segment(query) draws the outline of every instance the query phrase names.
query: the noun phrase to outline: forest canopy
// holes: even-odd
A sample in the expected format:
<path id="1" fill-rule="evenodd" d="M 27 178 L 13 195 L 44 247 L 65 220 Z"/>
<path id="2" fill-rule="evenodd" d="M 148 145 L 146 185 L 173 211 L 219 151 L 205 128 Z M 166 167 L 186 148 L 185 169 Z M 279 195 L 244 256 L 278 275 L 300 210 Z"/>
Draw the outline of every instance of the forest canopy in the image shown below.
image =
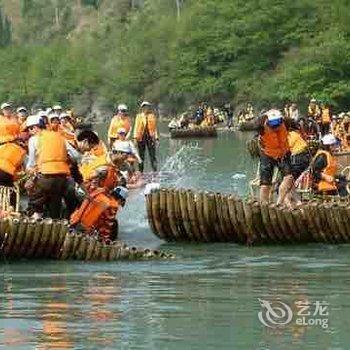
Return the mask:
<path id="1" fill-rule="evenodd" d="M 76 96 L 85 95 L 91 98 L 102 98 L 112 104 L 124 101 L 134 108 L 141 99 L 146 98 L 176 110 L 190 104 L 205 100 L 215 103 L 230 101 L 237 105 L 251 101 L 259 105 L 268 104 L 279 104 L 289 101 L 304 102 L 311 97 L 330 102 L 340 109 L 350 105 L 350 13 L 346 0 L 249 0 L 36 0 L 0 0 L 0 99 L 30 104 L 62 102 L 67 105 L 73 102 Z"/>

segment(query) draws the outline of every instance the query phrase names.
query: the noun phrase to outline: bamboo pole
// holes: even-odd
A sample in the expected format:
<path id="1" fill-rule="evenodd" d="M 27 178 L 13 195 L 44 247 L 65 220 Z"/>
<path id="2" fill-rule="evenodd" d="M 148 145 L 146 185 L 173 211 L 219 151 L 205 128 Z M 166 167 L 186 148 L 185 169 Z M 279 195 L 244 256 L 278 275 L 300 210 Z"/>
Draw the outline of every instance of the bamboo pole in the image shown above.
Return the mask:
<path id="1" fill-rule="evenodd" d="M 247 240 L 249 236 L 249 232 L 246 231 L 250 229 L 248 227 L 247 229 L 247 224 L 246 222 L 244 209 L 243 205 L 243 201 L 239 198 L 236 199 L 235 204 L 237 214 L 237 218 L 240 225 L 243 229 L 244 235 L 242 238 L 242 243 L 245 244 L 247 243 Z"/>
<path id="2" fill-rule="evenodd" d="M 273 204 L 269 204 L 267 208 L 270 218 L 276 240 L 276 241 L 281 242 L 283 242 L 284 239 L 283 238 L 284 234 L 279 224 L 276 211 L 275 212 L 275 207 L 276 205 L 272 203 Z"/>
<path id="3" fill-rule="evenodd" d="M 235 229 L 232 224 L 230 218 L 228 203 L 228 195 L 221 194 L 221 202 L 223 214 L 224 224 L 226 232 L 227 241 L 231 242 L 235 242 L 237 241 Z"/>
<path id="4" fill-rule="evenodd" d="M 9 223 L 9 227 L 2 247 L 2 252 L 5 257 L 11 257 L 15 253 L 13 249 L 16 239 L 18 235 L 20 224 L 20 220 L 16 219 L 11 219 Z"/>
<path id="5" fill-rule="evenodd" d="M 36 220 L 35 224 L 35 228 L 33 234 L 31 242 L 30 241 L 30 246 L 25 255 L 28 259 L 29 258 L 33 257 L 36 251 L 37 247 L 39 243 L 43 228 L 43 220 Z"/>
<path id="6" fill-rule="evenodd" d="M 146 206 L 148 221 L 150 226 L 153 233 L 157 235 L 157 231 L 153 215 L 152 208 L 152 198 L 151 194 L 148 194 L 144 197 L 146 197 Z"/>
<path id="7" fill-rule="evenodd" d="M 321 209 L 323 214 L 323 217 L 327 219 L 328 226 L 328 230 L 327 230 L 325 242 L 331 242 L 340 243 L 342 242 L 342 238 L 340 234 L 338 225 L 332 214 L 331 209 L 332 204 L 324 202 L 320 206 Z"/>
<path id="8" fill-rule="evenodd" d="M 102 243 L 101 247 L 101 251 L 100 260 L 105 261 L 107 261 L 110 253 L 110 245 L 103 243 Z"/>
<path id="9" fill-rule="evenodd" d="M 267 240 L 271 243 L 273 243 L 277 241 L 279 239 L 275 238 L 277 237 L 274 232 L 274 229 L 273 224 L 270 217 L 269 210 L 269 204 L 265 203 L 261 203 L 260 205 L 262 218 L 264 226 L 265 226 L 267 235 L 268 236 Z"/>
<path id="10" fill-rule="evenodd" d="M 166 195 L 166 199 L 167 213 L 170 229 L 171 234 L 173 238 L 173 240 L 178 241 L 182 240 L 181 239 L 181 235 L 179 231 L 178 233 L 178 228 L 176 222 L 175 206 L 174 199 L 174 190 L 172 189 L 168 189 Z"/>
<path id="11" fill-rule="evenodd" d="M 179 190 L 180 208 L 181 212 L 182 220 L 186 234 L 186 240 L 191 241 L 195 241 L 195 239 L 193 235 L 192 235 L 190 222 L 187 205 L 186 191 L 184 190 Z"/>
<path id="12" fill-rule="evenodd" d="M 159 190 L 159 198 L 160 218 L 160 222 L 162 227 L 162 231 L 167 242 L 168 241 L 173 241 L 174 239 L 170 226 L 167 213 L 167 189 L 163 188 Z"/>
<path id="13" fill-rule="evenodd" d="M 219 219 L 217 210 L 215 194 L 209 191 L 206 195 L 208 199 L 209 207 L 209 214 L 212 221 L 214 230 L 213 231 L 213 238 L 214 242 L 220 242 L 224 241 L 223 236 L 222 238 L 221 228 L 219 223 Z"/>
<path id="14" fill-rule="evenodd" d="M 119 260 L 120 257 L 122 244 L 118 241 L 114 241 L 116 242 L 112 242 L 110 253 L 108 260 L 110 261 L 114 261 Z"/>
<path id="15" fill-rule="evenodd" d="M 247 236 L 246 243 L 247 245 L 251 245 L 257 242 L 258 241 L 257 237 L 254 232 L 253 220 L 253 216 L 251 207 L 250 204 L 252 203 L 247 201 L 243 203 L 243 208 L 245 221 L 246 229 L 246 238 Z"/>
<path id="16" fill-rule="evenodd" d="M 50 238 L 48 244 L 47 251 L 45 257 L 48 258 L 46 257 L 54 258 L 55 256 L 56 247 L 58 246 L 59 242 L 60 225 L 60 221 L 55 219 L 52 224 L 52 230 Z"/>
<path id="17" fill-rule="evenodd" d="M 160 238 L 164 240 L 166 240 L 166 236 L 164 234 L 162 230 L 160 212 L 160 194 L 159 190 L 156 190 L 151 192 L 152 212 L 152 214 L 154 222 L 156 229 L 156 235 Z"/>
<path id="18" fill-rule="evenodd" d="M 94 237 L 95 241 L 96 239 L 96 245 L 95 243 L 94 249 L 91 260 L 96 261 L 100 260 L 101 253 L 101 249 L 102 245 L 100 241 L 96 238 Z"/>
<path id="19" fill-rule="evenodd" d="M 210 236 L 207 230 L 208 227 L 204 216 L 204 200 L 203 196 L 204 196 L 203 192 L 200 192 L 195 195 L 195 201 L 196 209 L 197 219 L 199 230 L 201 237 L 201 241 L 206 242 L 210 242 Z"/>
<path id="20" fill-rule="evenodd" d="M 18 230 L 18 234 L 14 243 L 13 252 L 14 252 L 14 256 L 19 257 L 21 257 L 20 253 L 22 245 L 24 242 L 27 229 L 28 225 L 28 219 L 26 218 L 22 218 L 20 221 L 19 229 Z"/>
<path id="21" fill-rule="evenodd" d="M 233 195 L 229 195 L 228 198 L 228 202 L 230 219 L 232 224 L 235 229 L 236 237 L 237 237 L 236 241 L 237 243 L 241 243 L 245 242 L 245 227 L 242 226 L 240 222 L 239 217 L 238 211 L 236 207 L 236 202 L 238 199 Z"/>
<path id="22" fill-rule="evenodd" d="M 173 194 L 174 206 L 175 214 L 175 218 L 177 229 L 179 235 L 179 239 L 183 241 L 188 241 L 188 236 L 187 238 L 186 230 L 184 224 L 181 210 L 180 199 L 180 191 L 178 190 L 174 190 Z"/>
<path id="23" fill-rule="evenodd" d="M 215 234 L 214 226 L 212 216 L 213 207 L 212 204 L 212 200 L 209 196 L 209 192 L 204 192 L 203 195 L 203 214 L 205 222 L 205 225 L 207 229 L 207 238 L 208 236 L 210 242 L 214 242 L 217 241 Z"/>
<path id="24" fill-rule="evenodd" d="M 97 240 L 96 239 L 92 237 L 88 237 L 87 242 L 88 240 L 88 244 L 85 256 L 85 261 L 91 261 L 93 257 L 94 252 Z"/>
<path id="25" fill-rule="evenodd" d="M 228 241 L 228 237 L 226 235 L 226 228 L 224 222 L 223 212 L 222 205 L 222 201 L 220 193 L 214 193 L 213 196 L 214 196 L 215 204 L 215 210 L 217 218 L 218 230 L 218 234 L 221 242 L 226 242 Z"/>
<path id="26" fill-rule="evenodd" d="M 284 215 L 283 206 L 279 205 L 276 204 L 275 209 L 277 220 L 279 224 L 279 228 L 280 227 L 283 234 L 283 242 L 285 243 L 289 243 L 293 242 L 293 236 L 287 220 L 286 219 Z"/>
<path id="27" fill-rule="evenodd" d="M 197 219 L 196 206 L 195 197 L 192 191 L 191 190 L 187 190 L 186 192 L 187 202 L 188 211 L 191 229 L 194 238 L 196 242 L 203 242 L 202 236 L 199 227 L 199 223 Z"/>
<path id="28" fill-rule="evenodd" d="M 85 260 L 86 258 L 87 252 L 89 245 L 89 241 L 88 237 L 84 235 L 81 239 L 75 253 L 75 255 L 74 257 L 78 260 Z"/>
<path id="29" fill-rule="evenodd" d="M 43 222 L 43 228 L 42 233 L 40 237 L 36 251 L 34 255 L 35 258 L 43 258 L 47 253 L 47 242 L 49 241 L 52 229 L 53 220 L 50 218 L 46 218 Z"/>
<path id="30" fill-rule="evenodd" d="M 60 253 L 60 260 L 66 260 L 71 256 L 73 252 L 73 248 L 75 239 L 75 234 L 71 232 L 69 232 L 65 235 L 65 239 L 62 246 Z"/>

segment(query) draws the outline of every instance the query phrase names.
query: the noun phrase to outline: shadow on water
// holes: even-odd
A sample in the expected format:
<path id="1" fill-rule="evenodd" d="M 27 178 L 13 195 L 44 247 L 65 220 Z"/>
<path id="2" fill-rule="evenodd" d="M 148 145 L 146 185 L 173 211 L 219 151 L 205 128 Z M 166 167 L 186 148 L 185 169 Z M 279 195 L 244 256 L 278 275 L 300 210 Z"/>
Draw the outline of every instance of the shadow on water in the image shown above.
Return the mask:
<path id="1" fill-rule="evenodd" d="M 347 349 L 350 341 L 348 316 L 350 301 L 348 294 L 350 287 L 350 251 L 348 245 L 338 246 L 310 245 L 293 247 L 277 246 L 248 248 L 230 244 L 167 244 L 157 239 L 150 231 L 147 223 L 143 190 L 131 192 L 128 204 L 119 215 L 121 238 L 135 244 L 172 250 L 176 255 L 175 261 L 96 263 L 59 262 L 22 262 L 0 265 L 0 348 L 13 349 L 218 349 Z M 214 139 L 192 141 L 163 139 L 160 151 L 161 176 L 150 179 L 165 185 L 246 194 L 248 179 L 255 173 L 254 164 L 245 151 L 246 134 L 225 133 Z M 299 326 L 294 321 L 283 327 L 267 328 L 258 321 L 258 314 L 262 309 L 258 298 L 273 301 L 280 300 L 290 305 L 295 315 L 295 303 L 299 301 L 312 305 L 317 301 L 326 301 L 329 305 L 329 329 L 323 329 L 318 326 Z"/>

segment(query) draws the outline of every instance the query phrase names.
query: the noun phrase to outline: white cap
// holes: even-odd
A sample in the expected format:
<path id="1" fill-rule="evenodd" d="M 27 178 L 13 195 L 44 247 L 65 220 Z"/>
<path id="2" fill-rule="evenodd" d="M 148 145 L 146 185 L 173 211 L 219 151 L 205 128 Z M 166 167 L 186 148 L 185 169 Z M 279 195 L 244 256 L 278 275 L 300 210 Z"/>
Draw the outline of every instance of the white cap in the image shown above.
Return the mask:
<path id="1" fill-rule="evenodd" d="M 315 98 L 312 98 L 310 101 L 310 102 L 315 103 L 317 102 Z"/>
<path id="2" fill-rule="evenodd" d="M 327 135 L 323 136 L 322 141 L 323 145 L 333 145 L 337 143 L 337 141 L 336 137 L 332 134 L 325 134 Z"/>
<path id="3" fill-rule="evenodd" d="M 50 113 L 48 116 L 48 118 L 50 121 L 55 118 L 59 119 L 59 114 L 55 113 Z"/>
<path id="4" fill-rule="evenodd" d="M 26 107 L 22 106 L 20 107 L 18 107 L 16 111 L 18 113 L 20 113 L 22 111 L 27 112 L 27 111 Z"/>
<path id="5" fill-rule="evenodd" d="M 52 110 L 62 110 L 62 107 L 60 105 L 56 105 L 52 107 Z"/>
<path id="6" fill-rule="evenodd" d="M 1 104 L 1 109 L 10 108 L 13 106 L 9 103 L 6 102 Z"/>
<path id="7" fill-rule="evenodd" d="M 146 106 L 150 106 L 153 105 L 149 102 L 145 101 L 143 101 L 141 105 L 141 109 L 142 108 Z"/>
<path id="8" fill-rule="evenodd" d="M 28 117 L 26 121 L 26 128 L 28 128 L 32 126 L 36 126 L 40 125 L 41 121 L 41 119 L 39 115 L 32 115 L 28 116 Z"/>
<path id="9" fill-rule="evenodd" d="M 132 152 L 132 150 L 128 141 L 126 141 L 116 140 L 113 144 L 112 149 L 113 151 L 127 153 L 131 154 Z"/>
<path id="10" fill-rule="evenodd" d="M 118 111 L 127 111 L 128 109 L 127 105 L 125 104 L 119 104 L 117 108 Z"/>
<path id="11" fill-rule="evenodd" d="M 49 114 L 45 111 L 40 111 L 36 114 L 41 118 L 49 116 L 47 115 Z"/>
<path id="12" fill-rule="evenodd" d="M 122 133 L 126 134 L 127 133 L 125 128 L 119 128 L 117 131 L 118 134 L 122 134 Z"/>
<path id="13" fill-rule="evenodd" d="M 267 110 L 266 114 L 268 118 L 269 121 L 273 121 L 278 120 L 282 118 L 283 118 L 283 117 L 282 113 L 278 110 L 274 109 L 272 109 L 268 111 Z"/>
<path id="14" fill-rule="evenodd" d="M 68 113 L 64 112 L 60 114 L 59 117 L 60 120 L 66 118 L 70 118 L 70 115 Z"/>

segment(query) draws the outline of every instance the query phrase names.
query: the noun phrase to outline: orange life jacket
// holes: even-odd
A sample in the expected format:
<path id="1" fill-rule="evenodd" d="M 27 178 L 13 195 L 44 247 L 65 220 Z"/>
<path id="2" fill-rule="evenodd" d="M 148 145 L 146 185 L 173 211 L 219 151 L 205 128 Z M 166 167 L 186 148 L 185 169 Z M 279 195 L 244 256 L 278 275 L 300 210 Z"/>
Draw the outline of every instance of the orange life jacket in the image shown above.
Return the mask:
<path id="1" fill-rule="evenodd" d="M 281 159 L 289 151 L 288 136 L 288 132 L 284 123 L 276 128 L 271 128 L 265 124 L 264 129 L 261 135 L 261 143 L 263 152 L 268 156 L 274 159 Z"/>
<path id="2" fill-rule="evenodd" d="M 73 225 L 79 224 L 83 226 L 87 230 L 91 230 L 92 228 L 96 228 L 95 226 L 98 222 L 102 214 L 107 210 L 111 208 L 117 210 L 119 206 L 118 202 L 113 198 L 107 195 L 105 189 L 98 189 L 93 192 L 86 198 L 78 209 L 71 215 L 70 222 Z"/>
<path id="3" fill-rule="evenodd" d="M 26 152 L 23 148 L 18 145 L 14 143 L 7 143 L 0 146 L 0 170 L 14 176 L 15 174 L 22 164 L 25 156 Z"/>
<path id="4" fill-rule="evenodd" d="M 0 115 L 0 143 L 8 142 L 13 140 L 17 138 L 19 136 L 20 130 L 20 126 L 16 118 L 14 117 L 10 117 L 10 118 Z"/>
<path id="5" fill-rule="evenodd" d="M 321 115 L 321 119 L 322 123 L 325 123 L 326 124 L 331 122 L 331 114 L 330 109 L 326 107 L 327 108 L 322 108 Z"/>
<path id="6" fill-rule="evenodd" d="M 122 128 L 126 130 L 126 134 L 128 134 L 131 128 L 131 122 L 129 117 L 125 116 L 126 117 L 121 117 L 117 115 L 118 116 L 114 116 L 111 122 L 108 132 L 108 137 L 111 138 L 118 138 L 118 130 Z"/>
<path id="7" fill-rule="evenodd" d="M 142 113 L 137 115 L 135 122 L 134 137 L 137 141 L 142 141 L 144 135 L 147 130 L 150 137 L 154 138 L 158 138 L 157 124 L 157 120 L 156 116 L 152 113 Z"/>
<path id="8" fill-rule="evenodd" d="M 316 154 L 314 159 L 320 155 L 323 154 L 326 156 L 327 160 L 327 164 L 326 168 L 322 171 L 322 174 L 329 175 L 333 177 L 336 175 L 337 169 L 337 162 L 336 157 L 332 156 L 331 153 L 324 150 L 319 150 Z M 317 187 L 318 191 L 323 192 L 333 191 L 337 189 L 336 184 L 330 183 L 326 181 L 322 180 L 320 180 L 317 185 Z"/>
<path id="9" fill-rule="evenodd" d="M 70 173 L 68 162 L 67 150 L 64 137 L 58 132 L 53 131 L 43 130 L 38 136 L 38 151 L 37 164 L 39 172 L 43 174 L 64 174 L 69 175 Z"/>

